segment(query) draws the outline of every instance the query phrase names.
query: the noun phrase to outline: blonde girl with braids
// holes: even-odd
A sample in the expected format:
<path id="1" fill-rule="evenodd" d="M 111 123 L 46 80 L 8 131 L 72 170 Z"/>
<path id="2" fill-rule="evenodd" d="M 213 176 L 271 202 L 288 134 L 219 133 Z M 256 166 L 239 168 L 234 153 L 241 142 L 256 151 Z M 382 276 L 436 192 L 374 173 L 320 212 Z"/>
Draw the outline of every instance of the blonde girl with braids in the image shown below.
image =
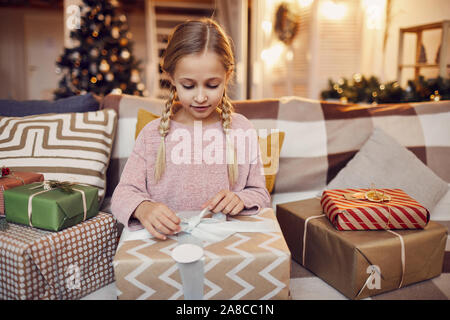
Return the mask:
<path id="1" fill-rule="evenodd" d="M 190 20 L 177 26 L 170 36 L 161 66 L 170 80 L 170 94 L 160 118 L 149 123 L 139 134 L 133 151 L 128 160 L 119 183 L 114 192 L 112 200 L 112 212 L 123 224 L 131 229 L 144 227 L 156 238 L 163 239 L 180 231 L 180 220 L 175 213 L 181 211 L 201 210 L 207 207 L 212 213 L 222 212 L 229 215 L 244 214 L 254 214 L 264 207 L 270 207 L 270 196 L 265 186 L 265 182 L 258 147 L 257 161 L 238 162 L 233 136 L 234 131 L 247 132 L 254 129 L 249 120 L 236 113 L 226 91 L 227 86 L 233 75 L 234 69 L 234 59 L 231 42 L 221 27 L 211 19 Z M 224 159 L 213 163 L 201 158 L 208 151 L 214 150 L 215 159 Z M 201 155 L 198 150 L 198 135 L 201 129 Z M 205 143 L 205 137 L 215 136 L 211 144 Z"/>

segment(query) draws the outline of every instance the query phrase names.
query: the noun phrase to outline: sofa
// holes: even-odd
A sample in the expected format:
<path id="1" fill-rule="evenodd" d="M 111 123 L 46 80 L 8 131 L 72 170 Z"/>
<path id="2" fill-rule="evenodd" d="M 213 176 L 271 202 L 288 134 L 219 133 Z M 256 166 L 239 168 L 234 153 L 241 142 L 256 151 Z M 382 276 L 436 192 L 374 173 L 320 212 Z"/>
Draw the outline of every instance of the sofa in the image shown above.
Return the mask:
<path id="1" fill-rule="evenodd" d="M 347 170 L 358 153 L 370 138 L 375 128 L 380 128 L 408 150 L 427 168 L 431 170 L 447 187 L 430 209 L 431 219 L 440 222 L 450 230 L 450 125 L 450 101 L 426 102 L 407 104 L 363 105 L 342 104 L 337 102 L 311 100 L 298 97 L 285 97 L 274 99 L 235 101 L 235 111 L 247 117 L 258 131 L 268 133 L 275 128 L 285 133 L 279 160 L 279 165 L 272 194 L 272 206 L 276 212 L 277 204 L 318 197 L 327 186 L 336 182 L 340 175 Z M 110 94 L 103 98 L 89 96 L 74 98 L 78 103 L 75 109 L 71 108 L 68 112 L 85 112 L 100 109 L 115 109 L 118 116 L 116 132 L 106 176 L 106 194 L 101 210 L 110 213 L 110 199 L 115 187 L 119 181 L 121 173 L 134 145 L 138 109 L 143 109 L 159 116 L 164 100 L 125 95 Z M 293 262 L 291 276 L 291 290 L 295 291 L 295 285 L 302 287 L 304 278 L 321 283 L 314 275 Z M 111 285 L 85 298 L 115 298 L 115 287 Z M 37 110 L 13 115 L 19 109 L 8 102 L 8 108 L 0 107 L 0 116 L 20 116 L 31 114 Z M 443 270 L 445 279 L 449 280 L 450 266 L 450 238 L 447 243 Z M 64 112 L 66 101 L 47 105 L 49 112 Z M 329 297 L 320 290 L 321 298 L 336 298 L 333 292 Z M 293 292 L 293 299 L 301 299 L 306 297 Z M 420 176 L 411 181 L 422 183 Z M 43 112 L 43 108 L 39 106 L 38 111 Z M 412 177 L 416 174 L 408 172 Z M 450 292 L 446 292 L 448 300 Z M 323 288 L 329 293 L 329 288 Z"/>
<path id="2" fill-rule="evenodd" d="M 272 195 L 272 205 L 275 210 L 276 204 L 315 197 L 327 186 L 354 156 L 371 134 L 374 127 L 380 127 L 413 153 L 449 186 L 450 182 L 450 130 L 448 125 L 450 118 L 450 101 L 417 103 L 413 104 L 359 105 L 343 104 L 334 102 L 310 100 L 298 97 L 286 97 L 278 99 L 235 101 L 235 110 L 249 118 L 258 132 L 269 132 L 275 128 L 286 133 L 281 149 L 279 166 Z M 116 137 L 107 174 L 107 197 L 111 196 L 117 184 L 126 161 L 134 145 L 138 109 L 143 109 L 159 116 L 164 100 L 125 95 L 114 95 L 110 94 L 101 101 L 99 109 L 112 108 L 118 112 L 119 117 Z M 449 195 L 448 191 L 437 206 L 438 214 L 431 213 L 432 218 L 450 221 Z"/>
<path id="3" fill-rule="evenodd" d="M 277 204 L 318 197 L 327 186 L 355 156 L 371 135 L 375 127 L 380 128 L 409 150 L 441 179 L 445 182 L 446 190 L 431 211 L 431 220 L 438 221 L 450 229 L 450 125 L 450 101 L 413 103 L 408 104 L 365 105 L 342 104 L 338 102 L 310 100 L 298 97 L 284 97 L 277 99 L 251 100 L 234 102 L 236 111 L 246 116 L 258 131 L 277 129 L 286 133 L 279 158 L 279 166 L 272 195 L 272 206 L 276 212 Z M 125 95 L 111 95 L 105 97 L 100 104 L 100 109 L 111 108 L 115 109 L 119 116 L 116 138 L 107 175 L 107 190 L 103 210 L 110 211 L 109 206 L 111 195 L 120 178 L 121 173 L 134 144 L 138 109 L 144 109 L 156 115 L 160 115 L 164 100 Z M 305 276 L 318 281 L 323 288 L 319 290 L 320 298 L 328 297 L 321 290 L 325 292 L 333 291 L 329 298 L 336 298 L 336 293 L 310 272 L 293 262 L 291 276 L 291 284 Z M 443 272 L 445 277 L 450 273 L 450 237 L 447 242 Z M 317 295 L 308 296 L 298 295 L 293 292 L 293 299 L 317 298 Z M 405 298 L 409 293 L 403 293 Z M 446 299 L 450 298 L 449 292 Z"/>

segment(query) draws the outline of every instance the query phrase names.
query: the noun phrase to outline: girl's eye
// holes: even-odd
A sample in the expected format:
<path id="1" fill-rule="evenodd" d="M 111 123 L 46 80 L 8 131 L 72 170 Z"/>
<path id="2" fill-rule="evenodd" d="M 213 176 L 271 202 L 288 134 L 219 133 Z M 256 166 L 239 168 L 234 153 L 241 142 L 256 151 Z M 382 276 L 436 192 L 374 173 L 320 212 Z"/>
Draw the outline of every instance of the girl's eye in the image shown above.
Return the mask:
<path id="1" fill-rule="evenodd" d="M 219 85 L 218 84 L 216 85 L 207 85 L 208 88 L 213 89 L 217 88 Z"/>
<path id="2" fill-rule="evenodd" d="M 194 87 L 194 85 L 182 85 L 184 88 L 190 90 L 188 89 L 193 89 Z"/>

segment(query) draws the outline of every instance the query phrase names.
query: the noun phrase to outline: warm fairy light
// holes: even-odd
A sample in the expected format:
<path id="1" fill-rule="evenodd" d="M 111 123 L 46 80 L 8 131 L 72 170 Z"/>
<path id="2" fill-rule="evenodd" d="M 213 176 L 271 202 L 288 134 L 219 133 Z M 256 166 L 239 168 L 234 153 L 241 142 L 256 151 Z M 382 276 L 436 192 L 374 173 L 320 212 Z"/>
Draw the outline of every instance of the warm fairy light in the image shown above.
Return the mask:
<path id="1" fill-rule="evenodd" d="M 299 3 L 301 7 L 306 7 L 312 4 L 314 0 L 298 0 L 298 4 Z"/>
<path id="2" fill-rule="evenodd" d="M 286 54 L 286 58 L 288 61 L 292 61 L 294 57 L 294 54 L 292 50 L 289 50 Z"/>
<path id="3" fill-rule="evenodd" d="M 376 29 L 378 30 L 382 29 L 383 20 L 384 18 L 384 14 L 385 0 L 364 0 L 363 3 L 363 7 L 365 11 L 366 17 L 366 27 L 369 29 Z"/>
<path id="4" fill-rule="evenodd" d="M 346 16 L 347 10 L 348 9 L 346 4 L 342 2 L 337 3 L 339 2 L 328 0 L 321 4 L 320 11 L 322 15 L 328 19 L 333 20 L 338 20 L 342 19 Z"/>
<path id="5" fill-rule="evenodd" d="M 270 34 L 272 31 L 272 22 L 268 20 L 264 20 L 262 23 L 262 28 L 264 31 L 266 35 L 270 35 Z"/>
<path id="6" fill-rule="evenodd" d="M 280 57 L 283 52 L 284 48 L 283 48 L 282 44 L 278 43 L 271 47 L 262 51 L 261 53 L 261 57 L 262 59 L 269 68 L 273 67 L 276 64 Z"/>

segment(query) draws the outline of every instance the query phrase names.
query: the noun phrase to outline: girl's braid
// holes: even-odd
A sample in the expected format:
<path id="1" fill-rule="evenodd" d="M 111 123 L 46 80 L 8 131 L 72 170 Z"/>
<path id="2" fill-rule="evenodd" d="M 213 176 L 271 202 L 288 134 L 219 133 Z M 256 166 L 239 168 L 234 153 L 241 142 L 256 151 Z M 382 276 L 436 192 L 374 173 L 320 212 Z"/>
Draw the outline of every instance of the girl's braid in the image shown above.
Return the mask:
<path id="1" fill-rule="evenodd" d="M 176 99 L 176 91 L 174 86 L 171 86 L 169 96 L 167 100 L 163 111 L 158 129 L 161 137 L 160 148 L 159 146 L 156 162 L 154 176 L 155 176 L 156 184 L 160 180 L 163 173 L 165 169 L 165 159 L 166 155 L 165 148 L 165 138 L 169 132 L 170 126 L 170 118 L 172 114 L 172 107 Z"/>
<path id="2" fill-rule="evenodd" d="M 226 156 L 228 168 L 228 173 L 230 181 L 230 186 L 234 185 L 236 181 L 238 176 L 238 172 L 237 157 L 233 142 L 232 143 L 230 135 L 231 125 L 231 115 L 234 110 L 234 108 L 225 91 L 222 100 L 221 107 L 222 113 L 221 111 L 222 124 L 226 137 L 226 152 L 227 156 Z"/>

